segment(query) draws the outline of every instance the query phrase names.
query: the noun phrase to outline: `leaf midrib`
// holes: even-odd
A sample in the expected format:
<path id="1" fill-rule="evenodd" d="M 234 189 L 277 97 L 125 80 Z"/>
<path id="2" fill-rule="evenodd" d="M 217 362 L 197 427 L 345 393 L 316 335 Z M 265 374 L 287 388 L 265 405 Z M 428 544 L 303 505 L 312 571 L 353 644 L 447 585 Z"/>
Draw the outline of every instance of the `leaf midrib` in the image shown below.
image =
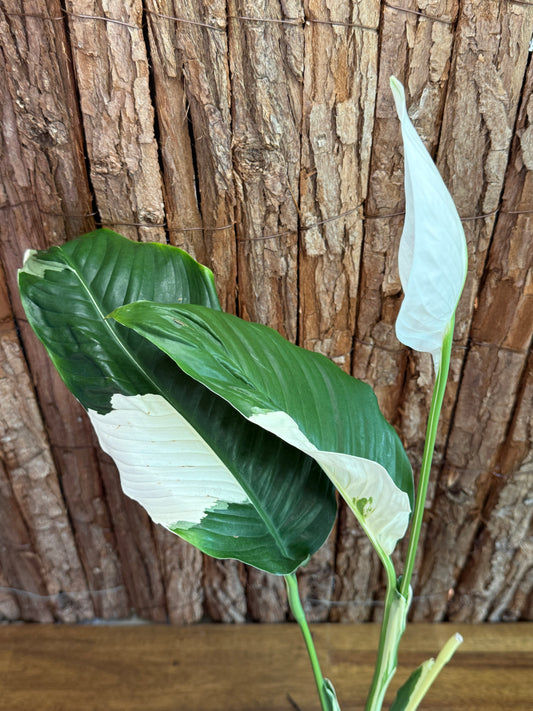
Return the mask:
<path id="1" fill-rule="evenodd" d="M 161 395 L 161 389 L 146 370 L 142 366 L 132 355 L 118 334 L 109 321 L 109 316 L 104 314 L 98 303 L 93 296 L 87 282 L 82 276 L 79 266 L 69 258 L 65 251 L 62 248 L 61 251 L 68 265 L 74 273 L 87 294 L 90 301 L 101 318 L 102 322 L 116 344 L 127 358 L 158 391 Z"/>
<path id="2" fill-rule="evenodd" d="M 66 262 L 78 279 L 98 314 L 101 316 L 103 323 L 115 342 L 130 361 L 154 388 L 161 397 L 167 399 L 162 391 L 161 387 L 132 355 L 118 334 L 109 321 L 109 317 L 104 313 L 95 299 L 92 294 L 88 284 L 81 274 L 79 266 L 73 261 L 68 256 L 63 249 L 60 250 L 63 255 Z M 292 557 L 288 551 L 285 543 L 281 540 L 271 519 L 267 514 L 263 506 L 259 506 L 257 499 L 247 486 L 243 485 L 242 478 L 237 477 L 224 460 L 220 457 L 219 453 L 213 450 L 236 479 L 245 492 L 250 501 L 261 518 L 266 528 L 270 533 L 278 548 L 287 559 Z M 173 400 L 171 405 L 180 411 Z M 212 391 L 211 391 L 215 397 L 221 397 Z M 205 441 L 203 435 L 199 433 L 202 439 Z M 196 426 L 192 428 L 196 431 Z M 201 383 L 204 387 L 208 387 Z M 207 445 L 212 449 L 211 445 Z"/>

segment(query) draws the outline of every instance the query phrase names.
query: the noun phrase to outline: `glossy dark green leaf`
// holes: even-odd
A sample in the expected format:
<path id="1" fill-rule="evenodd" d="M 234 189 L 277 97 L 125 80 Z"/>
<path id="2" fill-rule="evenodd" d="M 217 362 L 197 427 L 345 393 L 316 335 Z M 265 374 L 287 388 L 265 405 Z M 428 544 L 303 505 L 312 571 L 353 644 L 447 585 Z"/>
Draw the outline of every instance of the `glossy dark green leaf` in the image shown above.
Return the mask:
<path id="1" fill-rule="evenodd" d="M 135 243 L 107 230 L 100 230 L 56 248 L 29 254 L 19 275 L 20 294 L 29 322 L 45 346 L 65 383 L 88 411 L 105 448 L 116 459 L 126 491 L 144 505 L 153 517 L 211 556 L 235 558 L 270 572 L 284 574 L 296 569 L 323 544 L 334 522 L 336 510 L 334 489 L 312 458 L 244 418 L 234 407 L 189 376 L 153 344 L 106 316 L 124 304 L 144 299 L 173 304 L 199 303 L 214 313 L 220 309 L 211 273 L 182 251 L 166 245 Z M 190 433 L 177 453 L 173 427 Z M 184 450 L 187 466 L 183 468 L 180 457 Z M 145 435 L 146 447 L 137 446 Z M 203 507 L 198 517 L 198 496 Z"/>
<path id="2" fill-rule="evenodd" d="M 122 324 L 131 328 L 164 351 L 189 375 L 229 402 L 250 421 L 275 434 L 315 459 L 326 472 L 356 515 L 372 540 L 388 554 L 407 528 L 413 492 L 412 470 L 396 432 L 383 418 L 371 387 L 346 374 L 324 356 L 296 347 L 270 328 L 246 322 L 231 315 L 194 305 L 177 306 L 145 302 L 138 302 L 118 309 L 111 315 Z"/>

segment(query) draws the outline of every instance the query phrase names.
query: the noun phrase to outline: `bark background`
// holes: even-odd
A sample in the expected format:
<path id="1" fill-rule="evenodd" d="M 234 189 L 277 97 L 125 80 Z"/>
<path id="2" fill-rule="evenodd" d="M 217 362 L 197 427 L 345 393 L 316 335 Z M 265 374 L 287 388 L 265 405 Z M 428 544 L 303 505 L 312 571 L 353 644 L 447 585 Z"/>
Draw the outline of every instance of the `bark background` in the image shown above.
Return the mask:
<path id="1" fill-rule="evenodd" d="M 401 299 L 396 257 L 403 216 L 403 167 L 399 129 L 387 80 L 392 72 L 406 85 L 410 115 L 441 170 L 463 219 L 469 247 L 470 271 L 458 315 L 450 378 L 438 441 L 412 606 L 413 619 L 471 621 L 533 619 L 533 356 L 533 65 L 529 48 L 533 32 L 533 3 L 521 0 L 102 0 L 1 0 L 0 5 L 0 262 L 0 621 L 72 621 L 137 617 L 185 623 L 206 619 L 235 622 L 286 620 L 287 610 L 283 581 L 235 563 L 209 560 L 171 534 L 152 525 L 142 510 L 122 494 L 113 464 L 99 451 L 84 414 L 63 386 L 25 320 L 15 285 L 25 248 L 38 249 L 70 239 L 97 226 L 109 226 L 133 239 L 166 241 L 182 247 L 213 269 L 224 309 L 273 326 L 294 342 L 322 353 L 375 388 L 384 413 L 399 430 L 416 470 L 420 462 L 432 380 L 430 357 L 409 352 L 394 337 L 394 323 Z M 335 532 L 299 577 L 311 620 L 360 621 L 378 619 L 383 588 L 379 564 L 355 522 L 342 506 Z"/>

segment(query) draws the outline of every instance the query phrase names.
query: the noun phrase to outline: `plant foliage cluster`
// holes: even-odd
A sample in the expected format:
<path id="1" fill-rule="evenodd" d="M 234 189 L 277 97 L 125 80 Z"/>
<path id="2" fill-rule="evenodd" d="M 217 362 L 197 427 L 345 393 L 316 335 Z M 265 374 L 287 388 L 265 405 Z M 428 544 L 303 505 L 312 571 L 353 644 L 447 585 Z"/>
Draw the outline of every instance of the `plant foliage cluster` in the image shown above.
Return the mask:
<path id="1" fill-rule="evenodd" d="M 401 83 L 390 80 L 402 128 L 405 159 L 406 215 L 399 256 L 400 277 L 406 294 L 397 320 L 397 335 L 404 344 L 433 355 L 436 380 L 417 501 L 410 464 L 395 430 L 384 420 L 371 387 L 346 374 L 324 356 L 294 346 L 270 328 L 221 312 L 212 273 L 184 252 L 168 245 L 132 242 L 108 230 L 100 230 L 44 252 L 29 252 L 19 275 L 20 292 L 28 319 L 68 387 L 86 409 L 103 448 L 116 461 L 124 491 L 144 506 L 153 519 L 211 556 L 236 559 L 286 579 L 290 605 L 304 633 L 323 711 L 340 709 L 331 682 L 323 679 L 299 599 L 295 573 L 326 540 L 336 519 L 336 490 L 341 495 L 369 537 L 385 567 L 388 584 L 382 636 L 366 711 L 379 710 L 397 663 L 397 651 L 409 608 L 411 579 L 437 425 L 448 370 L 454 315 L 466 274 L 466 251 L 461 224 L 450 196 L 407 115 Z M 397 694 L 392 710 L 407 711 L 416 708 L 435 675 L 458 644 L 452 641 L 435 661 L 424 662 Z M 390 558 L 398 540 L 405 535 L 413 511 L 408 557 L 400 577 Z"/>

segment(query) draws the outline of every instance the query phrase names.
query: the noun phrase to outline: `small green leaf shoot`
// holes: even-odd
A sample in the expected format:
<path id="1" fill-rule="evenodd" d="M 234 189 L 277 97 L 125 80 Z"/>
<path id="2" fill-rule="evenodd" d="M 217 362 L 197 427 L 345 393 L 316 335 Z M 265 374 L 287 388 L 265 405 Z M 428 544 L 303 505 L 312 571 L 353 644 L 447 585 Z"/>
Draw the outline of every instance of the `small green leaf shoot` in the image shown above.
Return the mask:
<path id="1" fill-rule="evenodd" d="M 436 659 L 432 658 L 422 663 L 411 675 L 408 679 L 398 691 L 395 700 L 390 708 L 390 711 L 416 711 L 431 686 L 442 669 L 450 660 L 457 649 L 463 641 L 462 637 L 458 632 L 448 640 L 438 655 Z"/>

